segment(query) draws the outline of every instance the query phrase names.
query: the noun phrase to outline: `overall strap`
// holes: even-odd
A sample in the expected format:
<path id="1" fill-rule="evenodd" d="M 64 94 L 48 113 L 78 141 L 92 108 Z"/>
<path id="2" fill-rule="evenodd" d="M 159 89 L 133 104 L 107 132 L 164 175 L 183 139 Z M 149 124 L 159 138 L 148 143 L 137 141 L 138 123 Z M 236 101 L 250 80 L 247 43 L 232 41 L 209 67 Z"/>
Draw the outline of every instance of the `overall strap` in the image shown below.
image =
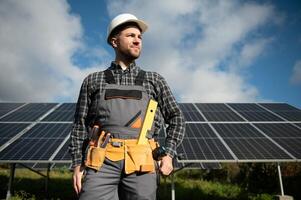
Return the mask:
<path id="1" fill-rule="evenodd" d="M 106 83 L 111 84 L 116 84 L 116 82 L 113 75 L 111 70 L 108 69 L 104 71 Z"/>
<path id="2" fill-rule="evenodd" d="M 138 85 L 143 86 L 143 82 L 145 77 L 146 72 L 144 70 L 140 70 L 135 80 L 135 85 Z"/>

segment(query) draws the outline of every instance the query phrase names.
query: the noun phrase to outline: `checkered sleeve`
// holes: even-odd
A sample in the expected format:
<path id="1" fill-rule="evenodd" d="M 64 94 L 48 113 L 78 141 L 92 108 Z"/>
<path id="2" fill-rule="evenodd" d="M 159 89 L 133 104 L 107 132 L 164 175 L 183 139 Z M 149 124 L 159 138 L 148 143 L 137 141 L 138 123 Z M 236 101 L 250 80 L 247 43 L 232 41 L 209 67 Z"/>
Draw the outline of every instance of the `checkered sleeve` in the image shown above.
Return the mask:
<path id="1" fill-rule="evenodd" d="M 182 141 L 184 137 L 185 131 L 185 123 L 183 115 L 167 83 L 163 77 L 161 75 L 157 74 L 158 78 L 157 80 L 159 93 L 158 96 L 158 103 L 159 107 L 161 110 L 164 120 L 167 126 L 166 132 L 167 134 L 165 141 L 165 145 L 166 151 L 171 157 L 174 157 L 176 153 L 176 149 L 177 147 Z"/>
<path id="2" fill-rule="evenodd" d="M 89 91 L 88 84 L 89 77 L 87 77 L 83 82 L 81 87 L 80 92 L 78 99 L 75 113 L 74 117 L 74 121 L 72 130 L 71 135 L 69 147 L 69 151 L 71 155 L 72 161 L 72 168 L 79 165 L 83 164 L 83 152 L 86 152 L 82 150 L 84 145 L 83 145 L 86 139 L 87 141 L 88 135 L 88 130 L 85 124 L 86 118 L 88 114 L 89 103 L 90 103 L 88 92 Z"/>

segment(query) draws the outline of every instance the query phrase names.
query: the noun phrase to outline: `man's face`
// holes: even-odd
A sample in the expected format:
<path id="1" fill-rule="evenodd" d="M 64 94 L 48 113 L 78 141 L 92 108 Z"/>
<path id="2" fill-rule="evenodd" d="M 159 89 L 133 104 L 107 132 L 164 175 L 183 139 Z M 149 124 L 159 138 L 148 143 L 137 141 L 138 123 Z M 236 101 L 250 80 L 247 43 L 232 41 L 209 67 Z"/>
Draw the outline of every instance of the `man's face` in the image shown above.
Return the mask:
<path id="1" fill-rule="evenodd" d="M 118 53 L 127 58 L 132 60 L 137 59 L 140 55 L 142 47 L 142 36 L 140 31 L 137 27 L 133 26 L 131 26 L 124 29 L 112 39 L 112 46 L 116 49 Z"/>

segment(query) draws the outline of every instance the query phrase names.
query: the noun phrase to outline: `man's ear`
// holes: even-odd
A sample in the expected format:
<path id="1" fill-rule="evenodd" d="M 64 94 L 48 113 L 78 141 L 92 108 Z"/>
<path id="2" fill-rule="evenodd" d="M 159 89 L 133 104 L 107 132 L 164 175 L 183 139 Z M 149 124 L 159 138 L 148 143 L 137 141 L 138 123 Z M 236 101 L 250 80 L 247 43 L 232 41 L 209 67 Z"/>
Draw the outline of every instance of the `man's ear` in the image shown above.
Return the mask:
<path id="1" fill-rule="evenodd" d="M 115 37 L 111 37 L 110 41 L 113 48 L 116 48 L 117 46 L 117 38 Z"/>

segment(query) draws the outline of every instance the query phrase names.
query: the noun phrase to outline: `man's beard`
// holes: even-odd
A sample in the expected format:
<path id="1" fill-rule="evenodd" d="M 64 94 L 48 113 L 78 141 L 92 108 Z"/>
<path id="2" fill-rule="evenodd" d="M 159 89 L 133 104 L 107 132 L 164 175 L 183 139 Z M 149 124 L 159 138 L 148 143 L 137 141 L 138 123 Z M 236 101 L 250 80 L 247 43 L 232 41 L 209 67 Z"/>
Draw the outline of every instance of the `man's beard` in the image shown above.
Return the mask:
<path id="1" fill-rule="evenodd" d="M 130 61 L 138 59 L 140 55 L 141 51 L 138 52 L 140 53 L 135 54 L 129 51 L 130 52 L 123 53 L 123 56 L 125 59 Z"/>

